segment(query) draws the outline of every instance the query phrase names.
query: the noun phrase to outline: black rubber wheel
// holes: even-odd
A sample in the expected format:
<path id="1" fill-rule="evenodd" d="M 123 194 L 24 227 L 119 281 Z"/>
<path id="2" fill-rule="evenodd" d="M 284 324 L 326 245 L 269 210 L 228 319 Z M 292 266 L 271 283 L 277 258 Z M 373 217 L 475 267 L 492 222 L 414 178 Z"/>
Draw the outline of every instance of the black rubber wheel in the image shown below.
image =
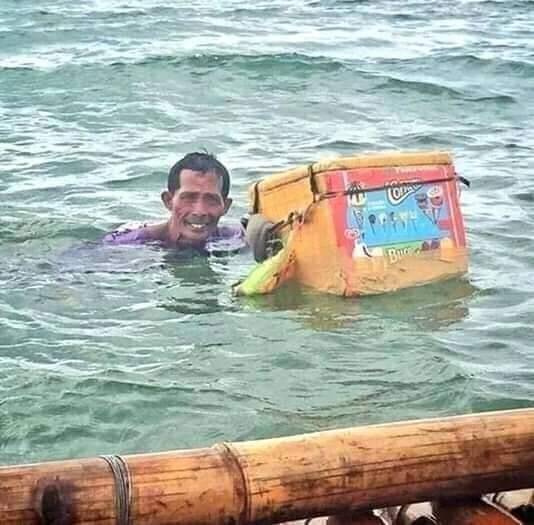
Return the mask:
<path id="1" fill-rule="evenodd" d="M 276 241 L 276 236 L 273 232 L 274 223 L 267 220 L 259 214 L 254 214 L 249 216 L 246 232 L 246 239 L 253 251 L 254 259 L 258 262 L 262 262 L 273 255 L 272 243 Z"/>

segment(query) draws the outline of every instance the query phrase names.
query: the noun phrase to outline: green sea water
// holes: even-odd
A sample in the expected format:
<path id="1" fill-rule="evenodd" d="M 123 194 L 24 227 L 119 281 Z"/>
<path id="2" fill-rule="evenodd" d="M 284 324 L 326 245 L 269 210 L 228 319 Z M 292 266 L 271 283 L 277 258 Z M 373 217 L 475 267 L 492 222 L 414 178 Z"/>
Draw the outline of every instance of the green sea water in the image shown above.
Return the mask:
<path id="1" fill-rule="evenodd" d="M 393 1 L 305 0 L 237 1 L 91 0 L 87 2 L 0 0 L 0 464 L 116 453 L 150 452 L 373 423 L 534 405 L 534 2 L 526 0 Z M 454 153 L 458 172 L 473 182 L 461 195 L 472 264 L 467 277 L 378 297 L 343 299 L 292 286 L 266 298 L 234 299 L 229 287 L 252 268 L 251 254 L 207 259 L 186 259 L 148 247 L 104 248 L 97 243 L 105 232 L 127 221 L 165 218 L 159 197 L 169 167 L 184 153 L 202 148 L 216 153 L 232 172 L 233 219 L 247 211 L 247 187 L 261 176 L 323 157 L 386 150 L 446 149 Z"/>

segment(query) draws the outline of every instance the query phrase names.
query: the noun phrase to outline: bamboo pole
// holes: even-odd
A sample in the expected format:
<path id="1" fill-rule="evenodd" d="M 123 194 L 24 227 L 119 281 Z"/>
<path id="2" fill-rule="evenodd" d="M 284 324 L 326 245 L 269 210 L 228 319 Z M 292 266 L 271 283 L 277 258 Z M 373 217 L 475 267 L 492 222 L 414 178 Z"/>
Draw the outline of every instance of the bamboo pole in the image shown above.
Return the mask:
<path id="1" fill-rule="evenodd" d="M 127 522 L 128 514 L 135 524 L 179 524 L 183 525 L 272 523 L 314 516 L 339 514 L 352 510 L 363 510 L 413 502 L 474 495 L 534 486 L 534 409 L 518 410 L 336 430 L 283 438 L 219 445 L 209 448 L 153 454 L 124 456 L 121 464 L 115 457 L 115 476 L 108 460 L 97 458 L 5 467 L 0 468 L 0 521 L 1 525 L 66 523 L 108 525 Z"/>

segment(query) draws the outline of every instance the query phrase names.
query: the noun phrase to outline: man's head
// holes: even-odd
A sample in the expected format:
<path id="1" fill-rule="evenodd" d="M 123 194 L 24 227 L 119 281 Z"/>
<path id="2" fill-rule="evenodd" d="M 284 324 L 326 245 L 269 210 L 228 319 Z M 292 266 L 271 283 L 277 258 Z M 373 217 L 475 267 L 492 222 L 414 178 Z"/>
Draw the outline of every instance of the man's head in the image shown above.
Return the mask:
<path id="1" fill-rule="evenodd" d="M 169 172 L 168 181 L 168 189 L 162 193 L 162 201 L 171 214 L 168 224 L 169 241 L 193 245 L 203 244 L 210 235 L 215 232 L 219 220 L 228 210 L 232 201 L 228 197 L 230 186 L 230 177 L 226 167 L 211 154 L 194 152 L 188 154 L 174 165 Z"/>

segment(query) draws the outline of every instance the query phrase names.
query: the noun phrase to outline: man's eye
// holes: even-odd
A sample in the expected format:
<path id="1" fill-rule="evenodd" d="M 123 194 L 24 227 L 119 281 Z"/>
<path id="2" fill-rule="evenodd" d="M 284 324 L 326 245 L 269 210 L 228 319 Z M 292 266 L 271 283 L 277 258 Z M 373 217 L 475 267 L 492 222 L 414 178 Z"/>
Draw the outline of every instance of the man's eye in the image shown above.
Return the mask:
<path id="1" fill-rule="evenodd" d="M 190 193 L 182 193 L 180 197 L 182 201 L 191 202 L 195 200 L 196 198 L 196 196 L 194 194 Z"/>
<path id="2" fill-rule="evenodd" d="M 221 201 L 219 197 L 215 195 L 210 195 L 206 196 L 206 198 L 207 202 L 211 205 L 220 205 L 221 203 Z"/>

